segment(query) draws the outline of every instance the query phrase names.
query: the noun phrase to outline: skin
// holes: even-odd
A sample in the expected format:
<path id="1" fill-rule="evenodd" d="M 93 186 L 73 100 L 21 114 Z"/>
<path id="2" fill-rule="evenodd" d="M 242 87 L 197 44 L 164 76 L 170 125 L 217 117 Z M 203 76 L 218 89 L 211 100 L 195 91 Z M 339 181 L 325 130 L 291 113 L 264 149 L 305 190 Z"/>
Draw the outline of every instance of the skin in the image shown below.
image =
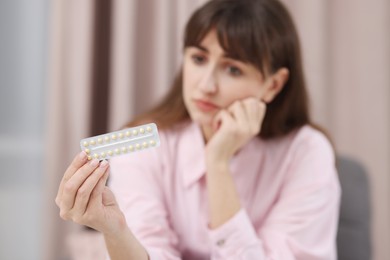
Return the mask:
<path id="1" fill-rule="evenodd" d="M 210 228 L 215 228 L 226 222 L 241 209 L 238 195 L 229 168 L 229 161 L 236 152 L 252 138 L 259 133 L 266 110 L 266 105 L 279 93 L 288 77 L 288 70 L 284 68 L 279 69 L 276 73 L 264 77 L 254 66 L 230 58 L 223 50 L 219 44 L 214 31 L 210 31 L 199 45 L 187 48 L 184 53 L 183 82 L 184 87 L 183 96 L 187 109 L 193 121 L 197 122 L 201 126 L 206 146 L 205 151 L 207 172 L 206 176 L 208 192 L 210 218 L 209 222 Z M 103 234 L 111 259 L 149 259 L 146 251 L 127 226 L 125 218 L 119 207 L 111 190 L 105 186 L 109 172 L 109 164 L 105 161 L 99 163 L 96 159 L 88 162 L 86 152 L 81 152 L 74 159 L 65 172 L 60 184 L 56 198 L 56 203 L 60 209 L 60 215 L 63 219 L 91 227 Z"/>

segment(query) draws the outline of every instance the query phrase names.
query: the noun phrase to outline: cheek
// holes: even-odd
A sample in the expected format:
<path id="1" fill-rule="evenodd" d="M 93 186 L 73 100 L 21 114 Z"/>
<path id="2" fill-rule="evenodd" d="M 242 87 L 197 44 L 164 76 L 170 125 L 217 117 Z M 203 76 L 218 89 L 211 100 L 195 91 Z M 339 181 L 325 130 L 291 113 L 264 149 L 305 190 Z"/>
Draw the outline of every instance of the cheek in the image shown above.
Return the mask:
<path id="1" fill-rule="evenodd" d="M 263 97 L 264 93 L 264 89 L 260 83 L 256 82 L 247 81 L 244 81 L 240 82 L 236 82 L 236 84 L 230 84 L 230 85 L 226 83 L 222 86 L 224 86 L 221 90 L 221 96 L 223 96 L 224 101 L 222 106 L 227 107 L 233 103 L 238 100 L 242 100 L 251 97 L 253 97 L 259 100 Z"/>
<path id="2" fill-rule="evenodd" d="M 196 88 L 196 80 L 197 80 L 190 65 L 186 66 L 183 66 L 183 71 L 182 86 L 183 90 L 182 93 L 185 105 L 190 111 L 191 103 L 191 99 L 193 98 L 194 92 Z"/>
<path id="3" fill-rule="evenodd" d="M 188 72 L 188 68 L 184 66 L 183 69 L 183 73 L 182 84 L 184 97 L 186 97 L 188 92 L 191 87 L 191 76 Z"/>
<path id="4" fill-rule="evenodd" d="M 194 69 L 189 65 L 185 66 L 183 66 L 183 87 L 185 90 L 189 90 L 194 88 L 196 84 L 196 76 L 194 72 Z"/>

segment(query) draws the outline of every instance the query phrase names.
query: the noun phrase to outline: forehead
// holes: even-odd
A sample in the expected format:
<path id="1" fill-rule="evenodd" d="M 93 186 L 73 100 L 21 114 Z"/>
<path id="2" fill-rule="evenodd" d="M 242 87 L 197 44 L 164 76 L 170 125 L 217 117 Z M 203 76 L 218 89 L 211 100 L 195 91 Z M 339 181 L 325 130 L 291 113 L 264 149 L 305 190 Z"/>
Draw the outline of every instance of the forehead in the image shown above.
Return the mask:
<path id="1" fill-rule="evenodd" d="M 211 51 L 221 53 L 225 53 L 225 51 L 219 42 L 217 35 L 215 31 L 216 30 L 210 30 L 200 42 L 199 47 L 202 47 L 207 49 L 207 51 Z"/>

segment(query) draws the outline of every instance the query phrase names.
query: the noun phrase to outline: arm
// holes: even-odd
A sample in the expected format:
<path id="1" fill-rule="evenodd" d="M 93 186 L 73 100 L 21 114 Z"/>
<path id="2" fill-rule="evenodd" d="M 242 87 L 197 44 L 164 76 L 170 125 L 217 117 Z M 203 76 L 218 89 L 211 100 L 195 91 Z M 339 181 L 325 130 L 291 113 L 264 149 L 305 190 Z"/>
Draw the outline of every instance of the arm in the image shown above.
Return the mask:
<path id="1" fill-rule="evenodd" d="M 239 207 L 239 199 L 227 165 L 219 168 L 220 160 L 216 155 L 211 156 L 206 150 L 207 166 L 207 176 L 210 210 L 210 237 L 213 244 L 213 259 L 335 259 L 335 239 L 337 226 L 338 204 L 340 193 L 335 168 L 333 151 L 328 142 L 321 134 L 310 140 L 304 140 L 300 143 L 295 145 L 290 167 L 287 171 L 287 176 L 279 198 L 261 227 L 256 230 L 253 226 L 245 210 Z M 223 149 L 218 151 L 219 156 L 224 154 L 229 146 L 225 138 Z M 238 117 L 238 113 L 233 111 L 229 113 L 232 118 L 225 119 L 225 123 Z M 235 141 L 239 138 L 229 138 Z"/>
<path id="2" fill-rule="evenodd" d="M 226 110 L 221 110 L 214 120 L 214 129 L 216 129 L 213 135 L 206 145 L 206 177 L 208 194 L 210 218 L 209 223 L 209 233 L 212 245 L 212 259 L 264 259 L 264 254 L 262 246 L 258 244 L 258 240 L 253 227 L 245 211 L 241 208 L 240 201 L 229 167 L 229 162 L 232 157 L 247 141 L 258 133 L 265 113 L 265 105 L 254 99 L 247 99 L 243 101 L 237 101 Z M 253 246 L 256 248 L 253 253 Z"/>
<path id="3" fill-rule="evenodd" d="M 148 254 L 144 248 L 134 236 L 127 226 L 118 234 L 113 235 L 104 234 L 104 237 L 107 249 L 111 259 L 113 260 L 118 259 L 118 260 L 123 259 L 131 259 L 148 260 Z"/>
<path id="4" fill-rule="evenodd" d="M 261 123 L 265 114 L 265 104 L 256 100 L 255 98 L 249 98 L 242 101 L 236 101 L 226 110 L 221 110 L 213 121 L 215 132 L 206 145 L 206 166 L 207 170 L 206 175 L 209 204 L 210 218 L 210 228 L 213 229 L 222 225 L 235 215 L 241 208 L 239 197 L 230 172 L 229 165 L 230 160 L 233 156 L 248 140 L 256 135 L 260 130 Z"/>
<path id="5" fill-rule="evenodd" d="M 224 223 L 233 217 L 241 208 L 239 199 L 234 182 L 231 176 L 228 163 L 224 162 L 225 163 L 211 163 L 207 165 L 207 172 L 206 176 L 208 196 L 209 201 L 210 219 L 210 228 L 214 229 L 220 226 Z"/>

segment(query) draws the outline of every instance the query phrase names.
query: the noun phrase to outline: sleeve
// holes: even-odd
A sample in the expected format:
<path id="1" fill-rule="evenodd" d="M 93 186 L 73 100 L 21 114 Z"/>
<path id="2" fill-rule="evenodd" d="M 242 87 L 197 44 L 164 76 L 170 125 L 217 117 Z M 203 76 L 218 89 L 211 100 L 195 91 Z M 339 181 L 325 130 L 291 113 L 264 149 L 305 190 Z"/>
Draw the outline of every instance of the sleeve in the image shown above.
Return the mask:
<path id="1" fill-rule="evenodd" d="M 111 176 L 109 185 L 115 195 L 119 205 L 125 216 L 129 227 L 133 233 L 147 251 L 150 260 L 173 260 L 180 259 L 180 255 L 177 249 L 178 239 L 170 224 L 168 212 L 164 204 L 164 199 L 162 189 L 162 182 L 163 166 L 161 156 L 161 147 L 155 149 L 151 149 L 134 153 L 128 156 L 114 157 L 110 163 L 111 167 Z"/>
<path id="2" fill-rule="evenodd" d="M 336 240 L 340 195 L 340 188 L 335 165 L 334 152 L 327 139 L 319 134 L 295 146 L 291 156 L 291 162 L 288 167 L 286 176 L 281 189 L 280 195 L 260 228 L 256 230 L 253 226 L 245 210 L 241 210 L 227 222 L 217 229 L 208 231 L 212 242 L 212 259 L 239 259 L 246 260 L 253 259 L 282 260 L 298 259 L 323 260 L 336 259 Z"/>

